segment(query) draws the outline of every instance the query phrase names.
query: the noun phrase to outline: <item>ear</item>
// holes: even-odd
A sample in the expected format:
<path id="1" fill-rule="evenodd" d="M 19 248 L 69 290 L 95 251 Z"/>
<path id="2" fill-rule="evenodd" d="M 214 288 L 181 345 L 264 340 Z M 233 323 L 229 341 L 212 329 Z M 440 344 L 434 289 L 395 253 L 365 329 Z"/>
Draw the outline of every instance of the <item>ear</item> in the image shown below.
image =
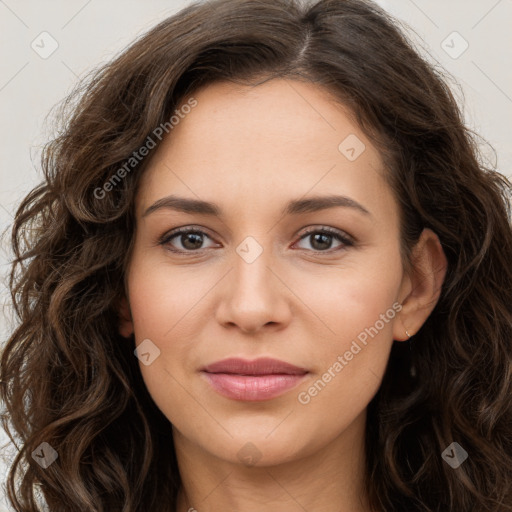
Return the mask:
<path id="1" fill-rule="evenodd" d="M 447 269 L 447 260 L 438 237 L 432 230 L 425 228 L 411 253 L 411 271 L 405 275 L 400 288 L 399 299 L 401 299 L 402 309 L 393 326 L 393 335 L 395 340 L 404 341 L 409 339 L 405 330 L 412 336 L 418 332 L 438 302 Z"/>
<path id="2" fill-rule="evenodd" d="M 134 333 L 133 321 L 132 318 L 129 304 L 127 299 L 124 294 L 118 304 L 119 324 L 119 332 L 123 337 L 128 338 Z"/>

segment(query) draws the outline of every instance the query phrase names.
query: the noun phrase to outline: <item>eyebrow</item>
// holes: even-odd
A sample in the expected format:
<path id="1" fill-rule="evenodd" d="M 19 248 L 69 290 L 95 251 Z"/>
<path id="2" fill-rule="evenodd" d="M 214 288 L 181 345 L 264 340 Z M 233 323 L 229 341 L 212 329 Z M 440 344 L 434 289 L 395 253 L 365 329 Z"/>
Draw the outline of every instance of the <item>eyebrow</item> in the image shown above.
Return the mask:
<path id="1" fill-rule="evenodd" d="M 327 196 L 316 196 L 304 199 L 299 199 L 293 200 L 287 203 L 282 212 L 283 215 L 295 215 L 320 211 L 336 207 L 350 208 L 358 211 L 367 216 L 371 216 L 369 210 L 354 200 L 348 197 L 339 195 L 329 195 Z M 222 217 L 222 210 L 217 204 L 206 201 L 169 195 L 158 200 L 146 209 L 142 216 L 145 217 L 154 212 L 163 208 L 191 214 L 198 214 Z"/>

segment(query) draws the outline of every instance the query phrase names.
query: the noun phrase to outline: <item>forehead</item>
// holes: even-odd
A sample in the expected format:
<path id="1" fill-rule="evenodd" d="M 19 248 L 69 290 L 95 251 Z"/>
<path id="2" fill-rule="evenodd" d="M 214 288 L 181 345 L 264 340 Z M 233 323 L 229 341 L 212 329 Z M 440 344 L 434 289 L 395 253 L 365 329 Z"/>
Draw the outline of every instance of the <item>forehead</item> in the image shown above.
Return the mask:
<path id="1" fill-rule="evenodd" d="M 182 115 L 159 147 L 142 179 L 138 204 L 139 216 L 143 207 L 169 193 L 174 193 L 231 204 L 235 212 L 243 203 L 244 211 L 287 198 L 328 193 L 345 194 L 360 202 L 367 201 L 385 209 L 394 208 L 392 194 L 384 178 L 384 169 L 380 155 L 357 125 L 351 112 L 337 101 L 327 90 L 316 84 L 280 79 L 266 82 L 256 86 L 245 86 L 224 82 L 210 84 L 192 95 L 198 104 L 186 114 Z"/>

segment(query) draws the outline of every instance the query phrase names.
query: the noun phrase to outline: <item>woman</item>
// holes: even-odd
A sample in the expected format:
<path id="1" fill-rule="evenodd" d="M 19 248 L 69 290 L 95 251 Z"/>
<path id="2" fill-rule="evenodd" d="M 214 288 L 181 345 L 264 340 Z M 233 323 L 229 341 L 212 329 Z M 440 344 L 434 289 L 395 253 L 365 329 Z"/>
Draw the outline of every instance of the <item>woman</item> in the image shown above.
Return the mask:
<path id="1" fill-rule="evenodd" d="M 14 264 L 10 282 L 19 322 L 1 357 L 2 396 L 7 410 L 3 420 L 21 447 L 7 480 L 9 497 L 16 511 L 38 511 L 43 498 L 50 511 L 329 511 L 356 512 L 411 511 L 504 512 L 512 510 L 512 317 L 512 244 L 507 179 L 481 164 L 476 145 L 443 78 L 416 54 L 392 20 L 374 4 L 357 0 L 324 0 L 306 5 L 292 0 L 218 0 L 192 5 L 158 25 L 84 84 L 59 136 L 47 145 L 42 162 L 47 179 L 20 204 L 13 229 Z"/>

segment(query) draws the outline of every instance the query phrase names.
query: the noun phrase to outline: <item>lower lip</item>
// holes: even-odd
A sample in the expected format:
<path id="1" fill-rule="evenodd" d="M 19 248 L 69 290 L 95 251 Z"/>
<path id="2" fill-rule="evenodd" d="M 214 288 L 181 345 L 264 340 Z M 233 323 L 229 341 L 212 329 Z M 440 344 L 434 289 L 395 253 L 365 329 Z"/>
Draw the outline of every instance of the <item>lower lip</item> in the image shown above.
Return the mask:
<path id="1" fill-rule="evenodd" d="M 255 376 L 240 375 L 236 374 L 214 373 L 202 372 L 206 377 L 210 385 L 220 394 L 230 399 L 246 401 L 261 401 L 271 399 L 276 397 L 291 389 L 304 379 L 307 374 L 294 375 L 286 374 L 275 374 Z"/>

